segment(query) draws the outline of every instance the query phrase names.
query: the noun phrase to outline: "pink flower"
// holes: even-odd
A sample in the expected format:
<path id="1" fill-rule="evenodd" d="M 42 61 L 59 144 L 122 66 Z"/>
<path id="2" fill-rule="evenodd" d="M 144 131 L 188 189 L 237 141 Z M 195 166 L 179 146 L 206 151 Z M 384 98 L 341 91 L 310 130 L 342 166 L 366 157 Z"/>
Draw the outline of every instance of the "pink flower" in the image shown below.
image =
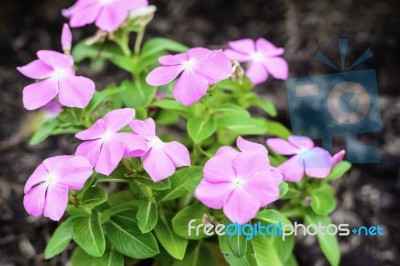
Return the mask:
<path id="1" fill-rule="evenodd" d="M 205 176 L 196 189 L 195 194 L 198 199 L 210 208 L 219 209 L 223 208 L 225 215 L 233 222 L 237 222 L 243 224 L 249 221 L 256 215 L 260 208 L 278 199 L 279 195 L 279 185 L 282 180 L 282 175 L 275 168 L 271 167 L 268 157 L 268 152 L 263 145 L 251 142 L 239 137 L 236 144 L 240 148 L 241 152 L 227 146 L 220 148 L 217 152 L 215 156 L 206 163 L 203 172 Z"/>
<path id="2" fill-rule="evenodd" d="M 267 143 L 275 153 L 282 155 L 295 155 L 279 166 L 278 168 L 284 175 L 284 181 L 295 182 L 300 181 L 304 174 L 311 177 L 320 178 L 325 178 L 330 172 L 332 167 L 334 166 L 342 160 L 345 154 L 343 150 L 337 153 L 332 157 L 329 152 L 319 147 L 314 147 L 314 143 L 310 138 L 301 136 L 290 136 L 287 141 L 283 139 L 276 138 L 268 139 Z"/>
<path id="3" fill-rule="evenodd" d="M 286 61 L 280 57 L 278 57 L 284 53 L 284 48 L 278 48 L 264 38 L 260 38 L 256 41 L 249 39 L 245 39 L 234 41 L 228 43 L 229 48 L 223 52 L 232 60 L 235 60 L 239 62 L 247 62 L 249 63 L 246 74 L 253 84 L 258 84 L 267 80 L 269 72 L 274 78 L 284 80 L 288 78 L 288 65 Z"/>
<path id="4" fill-rule="evenodd" d="M 130 123 L 130 126 L 134 131 L 138 135 L 146 140 L 148 149 L 141 157 L 144 168 L 150 176 L 155 182 L 162 180 L 172 175 L 178 167 L 186 166 L 190 166 L 190 160 L 189 153 L 186 147 L 180 143 L 175 141 L 171 142 L 162 142 L 156 135 L 155 124 L 154 119 L 150 118 L 144 121 L 136 120 Z"/>
<path id="5" fill-rule="evenodd" d="M 118 165 L 124 155 L 138 156 L 143 154 L 147 149 L 145 140 L 135 134 L 127 132 L 125 133 L 118 133 L 118 131 L 125 127 L 132 121 L 135 116 L 135 109 L 125 108 L 111 111 L 105 115 L 102 119 L 97 120 L 91 127 L 76 134 L 75 137 L 85 141 L 79 145 L 76 151 L 76 155 L 80 155 L 86 157 L 95 168 L 96 172 L 106 175 L 109 175 Z"/>
<path id="6" fill-rule="evenodd" d="M 188 106 L 196 102 L 205 95 L 209 86 L 231 76 L 232 74 L 232 68 L 231 63 L 227 56 L 222 51 L 216 50 L 211 50 L 204 48 L 192 48 L 187 52 L 174 55 L 168 55 L 160 57 L 159 61 L 162 66 L 156 68 L 150 72 L 146 79 L 147 83 L 153 86 L 161 86 L 170 83 L 179 76 L 173 90 L 173 95 L 175 99 L 183 104 L 183 105 Z"/>
<path id="7" fill-rule="evenodd" d="M 57 156 L 46 159 L 36 169 L 26 182 L 24 189 L 24 194 L 25 194 L 23 203 L 26 210 L 30 215 L 37 217 L 43 214 L 44 216 L 56 221 L 60 220 L 68 204 L 68 189 L 80 190 L 93 172 L 92 168 L 88 160 L 81 156 L 70 156 L 64 155 L 62 156 Z"/>
<path id="8" fill-rule="evenodd" d="M 111 32 L 115 31 L 125 20 L 128 16 L 130 10 L 148 6 L 148 0 L 78 0 L 73 6 L 63 11 L 62 14 L 66 17 L 70 18 L 70 26 L 74 28 L 83 26 L 88 24 L 95 23 L 97 27 L 104 31 Z"/>
<path id="9" fill-rule="evenodd" d="M 75 72 L 73 68 L 74 61 L 72 56 L 53 51 L 45 50 L 37 52 L 38 59 L 24 66 L 16 68 L 17 70 L 27 77 L 41 81 L 29 85 L 24 88 L 23 95 L 23 99 L 24 107 L 29 110 L 33 110 L 42 107 L 53 99 L 58 95 L 60 103 L 65 106 L 72 107 L 83 108 L 87 106 L 93 95 L 95 90 L 95 85 L 93 81 L 85 77 L 75 76 Z"/>
<path id="10" fill-rule="evenodd" d="M 52 100 L 49 102 L 41 108 L 41 109 L 45 111 L 46 117 L 49 118 L 54 117 L 58 115 L 62 112 L 62 108 L 58 101 Z"/>
<path id="11" fill-rule="evenodd" d="M 69 53 L 70 49 L 71 51 L 72 41 L 72 34 L 70 29 L 68 25 L 68 24 L 65 23 L 63 26 L 61 38 L 62 50 Z"/>

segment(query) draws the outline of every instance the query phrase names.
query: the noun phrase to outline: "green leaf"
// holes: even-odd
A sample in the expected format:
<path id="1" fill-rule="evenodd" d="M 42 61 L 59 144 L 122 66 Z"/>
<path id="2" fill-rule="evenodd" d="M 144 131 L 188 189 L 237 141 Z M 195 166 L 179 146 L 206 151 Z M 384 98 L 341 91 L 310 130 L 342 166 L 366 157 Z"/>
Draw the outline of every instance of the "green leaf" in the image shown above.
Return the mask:
<path id="1" fill-rule="evenodd" d="M 283 224 L 281 225 L 283 226 L 287 224 L 292 225 L 292 223 L 282 214 L 278 211 L 271 209 L 267 209 L 260 211 L 255 218 L 259 220 L 269 224 L 273 224 L 277 226 L 279 226 L 279 223 Z"/>
<path id="2" fill-rule="evenodd" d="M 124 259 L 123 255 L 118 252 L 114 250 L 109 250 L 111 251 L 106 252 L 103 256 L 99 258 L 95 258 L 94 263 L 95 261 L 95 265 L 100 266 L 123 266 L 124 264 Z"/>
<path id="3" fill-rule="evenodd" d="M 246 252 L 244 257 L 238 258 L 233 254 L 228 245 L 227 241 L 227 237 L 228 236 L 224 235 L 222 236 L 218 236 L 218 239 L 221 252 L 222 252 L 225 259 L 229 264 L 231 266 L 256 266 L 257 264 L 255 257 L 254 250 L 251 241 L 247 241 L 247 247 Z"/>
<path id="4" fill-rule="evenodd" d="M 73 253 L 71 258 L 71 262 L 72 266 L 83 266 L 81 265 L 90 266 L 97 266 L 96 262 L 95 261 L 96 258 L 89 255 L 81 248 L 79 246 L 77 247 L 76 247 Z"/>
<path id="5" fill-rule="evenodd" d="M 213 254 L 208 247 L 200 242 L 199 242 L 195 248 L 181 261 L 179 261 L 173 264 L 173 266 L 206 266 L 204 265 L 210 266 L 214 266 L 215 264 L 214 256 Z"/>
<path id="6" fill-rule="evenodd" d="M 226 235 L 226 238 L 229 249 L 233 252 L 231 253 L 238 258 L 241 258 L 245 256 L 247 248 L 247 243 L 246 236 L 244 235 L 235 234 L 232 236 Z"/>
<path id="7" fill-rule="evenodd" d="M 107 221 L 110 217 L 123 212 L 132 211 L 132 215 L 136 209 L 137 210 L 140 205 L 139 202 L 141 201 L 130 200 L 129 201 L 121 203 L 117 205 L 115 205 L 105 210 L 101 213 L 101 223 L 103 223 Z"/>
<path id="8" fill-rule="evenodd" d="M 188 51 L 188 47 L 184 45 L 169 39 L 163 38 L 153 38 L 149 40 L 143 45 L 143 46 L 141 54 L 141 57 L 145 57 L 163 51 L 184 52 Z"/>
<path id="9" fill-rule="evenodd" d="M 124 55 L 121 49 L 117 44 L 108 42 L 108 43 L 99 44 L 87 45 L 87 40 L 84 40 L 73 46 L 72 54 L 75 60 L 75 63 L 79 63 L 81 61 L 85 59 L 90 59 L 95 60 L 99 59 L 104 60 L 108 60 L 120 68 L 128 72 L 132 71 L 134 67 L 134 63 L 132 59 L 128 56 Z"/>
<path id="10" fill-rule="evenodd" d="M 163 109 L 170 110 L 185 112 L 187 112 L 187 107 L 184 106 L 180 103 L 174 100 L 164 99 L 163 100 L 159 100 L 155 101 L 150 105 L 152 106 L 159 107 Z"/>
<path id="11" fill-rule="evenodd" d="M 193 117 L 188 120 L 187 125 L 187 130 L 189 135 L 195 143 L 198 143 L 206 139 L 212 135 L 216 130 L 216 124 L 214 120 L 212 119 L 205 121 L 202 119 Z"/>
<path id="12" fill-rule="evenodd" d="M 161 244 L 170 255 L 176 259 L 182 260 L 185 255 L 186 249 L 188 242 L 188 240 L 175 234 L 175 233 L 170 222 L 168 222 L 172 219 L 168 219 L 164 216 L 161 216 L 160 218 L 154 231 L 157 237 Z"/>
<path id="13" fill-rule="evenodd" d="M 281 260 L 277 251 L 273 245 L 270 239 L 264 236 L 257 236 L 252 239 L 253 248 L 255 253 L 255 257 L 258 265 L 265 265 L 265 264 L 277 266 L 282 266 L 284 265 Z M 275 236 L 278 237 L 280 236 Z"/>
<path id="14" fill-rule="evenodd" d="M 284 197 L 287 193 L 289 189 L 288 183 L 284 181 L 282 181 L 279 186 L 280 194 L 279 198 L 280 198 Z"/>
<path id="15" fill-rule="evenodd" d="M 171 183 L 171 188 L 160 193 L 160 200 L 165 201 L 172 200 L 181 197 L 189 192 L 193 193 L 195 189 L 200 181 L 202 177 L 202 167 L 198 166 L 194 166 L 192 167 L 182 168 L 176 171 L 169 179 Z"/>
<path id="16" fill-rule="evenodd" d="M 145 185 L 154 190 L 161 191 L 166 190 L 171 188 L 171 183 L 169 179 L 166 179 L 158 182 L 154 182 L 151 178 L 145 177 L 133 176 L 132 179 L 138 183 Z"/>
<path id="17" fill-rule="evenodd" d="M 105 248 L 105 240 L 102 228 L 100 223 L 100 219 L 99 214 L 96 210 L 92 210 L 92 215 L 89 217 L 80 217 L 76 219 L 73 228 L 73 239 L 85 252 L 94 257 L 100 257 L 104 254 Z"/>
<path id="18" fill-rule="evenodd" d="M 133 258 L 140 259 L 149 258 L 154 256 L 159 253 L 157 242 L 153 234 L 149 233 L 142 233 L 139 228 L 135 220 L 128 217 L 122 216 L 113 216 L 106 225 L 106 230 L 107 236 L 111 243 L 114 248 L 119 252 L 125 255 Z"/>
<path id="19" fill-rule="evenodd" d="M 351 163 L 346 161 L 341 161 L 333 168 L 328 176 L 324 179 L 323 178 L 323 182 L 326 182 L 334 180 L 339 178 L 343 176 L 351 167 Z"/>
<path id="20" fill-rule="evenodd" d="M 178 123 L 179 121 L 179 116 L 178 112 L 164 109 L 162 109 L 158 111 L 156 117 L 154 117 L 155 121 L 157 125 L 174 125 Z"/>
<path id="21" fill-rule="evenodd" d="M 108 194 L 105 189 L 98 187 L 90 187 L 84 194 L 79 204 L 85 207 L 92 208 L 101 204 L 107 201 Z"/>
<path id="22" fill-rule="evenodd" d="M 262 135 L 267 133 L 267 128 L 264 119 L 258 118 L 254 118 L 243 115 L 229 114 L 223 114 L 225 115 L 220 115 L 215 118 L 217 123 L 218 128 L 224 128 L 238 135 Z"/>
<path id="23" fill-rule="evenodd" d="M 189 240 L 183 238 L 179 236 L 173 231 L 171 223 L 168 221 L 172 220 L 165 217 L 161 216 L 155 228 L 155 233 L 160 243 L 171 256 L 179 260 L 183 260 L 186 250 L 187 245 Z"/>
<path id="24" fill-rule="evenodd" d="M 202 224 L 203 214 L 207 212 L 207 208 L 203 205 L 192 205 L 185 208 L 178 212 L 172 220 L 172 226 L 176 234 L 184 238 L 189 239 L 200 239 L 208 237 L 204 232 L 204 227 L 200 227 L 199 233 L 200 234 L 196 235 L 196 230 L 189 228 L 189 224 L 191 220 L 196 220 L 191 223 L 191 227 L 196 227 L 200 224 Z M 190 235 L 188 234 L 190 229 Z"/>
<path id="25" fill-rule="evenodd" d="M 31 138 L 29 142 L 30 145 L 35 145 L 43 141 L 49 137 L 52 133 L 52 132 L 57 126 L 59 122 L 57 117 L 56 117 L 49 119 L 43 123 L 43 124 L 34 134 Z"/>
<path id="26" fill-rule="evenodd" d="M 68 246 L 72 238 L 72 230 L 75 218 L 68 218 L 68 219 L 61 223 L 54 232 L 46 246 L 44 253 L 44 255 L 45 259 L 49 259 L 59 254 L 65 250 Z"/>
<path id="27" fill-rule="evenodd" d="M 311 207 L 314 211 L 316 213 L 320 215 L 326 215 L 330 213 L 334 210 L 336 206 L 336 202 L 333 190 L 330 186 L 324 186 L 312 191 L 311 192 Z"/>
<path id="28" fill-rule="evenodd" d="M 250 115 L 248 111 L 240 106 L 237 105 L 232 103 L 225 103 L 227 104 L 222 104 L 222 105 L 215 109 L 215 112 L 226 115 L 234 115 L 250 117 Z"/>
<path id="29" fill-rule="evenodd" d="M 136 219 L 138 220 L 138 226 L 142 233 L 146 233 L 151 231 L 152 230 L 153 230 L 157 223 L 158 219 L 158 210 L 157 205 L 153 202 L 149 201 L 144 203 L 140 206 L 138 211 L 136 215 Z"/>
<path id="30" fill-rule="evenodd" d="M 246 101 L 248 106 L 255 106 L 260 108 L 266 112 L 268 114 L 272 116 L 276 116 L 277 115 L 277 111 L 274 105 L 270 100 L 266 99 L 260 99 L 254 92 L 247 94 L 245 100 Z"/>
<path id="31" fill-rule="evenodd" d="M 148 106 L 153 98 L 157 89 L 155 87 L 148 85 L 144 79 L 140 77 L 140 80 L 138 80 L 134 83 L 130 80 L 123 81 L 120 87 L 126 89 L 120 95 L 121 98 L 125 106 L 133 108 L 144 107 Z"/>
<path id="32" fill-rule="evenodd" d="M 267 120 L 265 121 L 266 127 L 266 132 L 267 134 L 272 136 L 276 136 L 280 138 L 288 138 L 291 134 L 290 130 L 282 124 L 278 122 L 269 120 Z"/>
<path id="33" fill-rule="evenodd" d="M 326 234 L 317 234 L 318 241 L 321 249 L 323 253 L 331 265 L 335 266 L 339 265 L 340 259 L 340 248 L 337 236 L 335 235 L 331 235 L 324 233 Z M 311 224 L 317 225 L 321 222 L 321 226 L 327 226 L 332 223 L 329 217 L 325 216 L 320 216 L 315 214 L 311 212 L 307 212 L 309 213 L 305 217 L 305 225 L 307 226 Z"/>

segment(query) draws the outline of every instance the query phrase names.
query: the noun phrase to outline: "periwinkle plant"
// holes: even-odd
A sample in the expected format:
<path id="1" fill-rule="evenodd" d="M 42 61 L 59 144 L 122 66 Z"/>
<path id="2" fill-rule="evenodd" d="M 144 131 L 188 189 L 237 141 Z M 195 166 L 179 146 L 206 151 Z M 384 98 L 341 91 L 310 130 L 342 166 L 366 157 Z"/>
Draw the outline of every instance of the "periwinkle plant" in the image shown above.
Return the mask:
<path id="1" fill-rule="evenodd" d="M 72 241 L 76 243 L 71 257 L 72 265 L 132 265 L 143 259 L 152 258 L 153 265 L 211 265 L 215 265 L 219 255 L 232 265 L 296 265 L 293 253 L 294 237 L 283 240 L 259 235 L 248 241 L 242 236 L 226 236 L 188 235 L 188 223 L 194 219 L 199 223 L 236 223 L 291 224 L 292 219 L 327 223 L 336 203 L 333 191 L 327 182 L 342 176 L 350 167 L 350 163 L 343 161 L 344 151 L 332 156 L 306 137 L 290 136 L 289 130 L 279 123 L 271 120 L 277 113 L 270 100 L 260 98 L 253 90 L 254 84 L 265 82 L 269 74 L 276 79 L 288 78 L 288 64 L 281 56 L 285 51 L 262 38 L 255 41 L 246 39 L 230 42 L 226 50 L 212 50 L 202 47 L 190 48 L 174 41 L 162 38 L 151 38 L 142 45 L 146 25 L 151 21 L 155 8 L 143 0 L 79 0 L 74 6 L 62 12 L 73 28 L 95 23 L 99 30 L 96 35 L 72 46 L 72 34 L 67 24 L 63 28 L 61 42 L 64 53 L 43 50 L 37 53 L 38 59 L 17 69 L 24 75 L 37 81 L 24 88 L 23 95 L 25 109 L 57 109 L 33 136 L 30 143 L 34 145 L 52 135 L 73 134 L 81 141 L 74 155 L 62 155 L 45 159 L 28 179 L 25 187 L 24 205 L 27 212 L 36 217 L 42 215 L 60 223 L 49 241 L 44 253 L 46 260 L 64 251 Z M 85 59 L 110 63 L 131 74 L 132 78 L 95 90 L 95 82 L 85 77 L 77 76 L 78 69 L 73 65 Z M 339 264 L 340 254 L 336 236 L 318 235 L 322 250 L 332 265 Z M 263 144 L 250 141 L 242 136 L 273 136 L 267 140 L 270 151 Z M 248 110 L 251 106 L 265 111 L 262 116 L 254 117 Z M 123 183 L 118 190 L 111 190 L 107 183 Z M 238 62 L 247 62 L 246 75 Z M 137 34 L 133 45 L 129 42 L 132 32 Z M 280 200 L 279 210 L 272 203 Z M 305 204 L 305 198 L 311 198 L 311 204 Z M 289 161 L 282 155 L 293 155 Z"/>

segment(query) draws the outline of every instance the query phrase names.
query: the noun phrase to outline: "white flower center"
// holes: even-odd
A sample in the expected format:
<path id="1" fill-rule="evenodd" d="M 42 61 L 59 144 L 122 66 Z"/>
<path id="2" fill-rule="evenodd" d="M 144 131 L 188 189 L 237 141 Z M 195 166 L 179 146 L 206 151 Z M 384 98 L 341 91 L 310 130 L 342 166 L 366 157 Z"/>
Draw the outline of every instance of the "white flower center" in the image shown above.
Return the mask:
<path id="1" fill-rule="evenodd" d="M 232 180 L 233 185 L 234 183 L 235 188 L 241 188 L 243 186 L 244 180 L 242 178 L 238 177 Z"/>
<path id="2" fill-rule="evenodd" d="M 189 70 L 191 70 L 195 64 L 196 63 L 192 60 L 186 60 L 188 61 L 184 61 L 182 64 L 184 67 L 184 69 Z"/>
<path id="3" fill-rule="evenodd" d="M 113 0 L 100 0 L 100 2 L 102 5 L 106 5 L 110 4 Z"/>
<path id="4" fill-rule="evenodd" d="M 52 173 L 50 173 L 47 177 L 47 182 L 50 186 L 51 185 L 58 183 L 56 182 L 58 178 L 56 174 Z"/>
<path id="5" fill-rule="evenodd" d="M 162 148 L 164 144 L 158 137 L 154 137 L 150 142 L 149 140 L 149 145 L 151 148 L 160 149 Z"/>
<path id="6" fill-rule="evenodd" d="M 251 55 L 251 59 L 256 62 L 261 62 L 265 60 L 265 58 L 263 54 L 258 52 L 253 53 Z"/>
<path id="7" fill-rule="evenodd" d="M 104 133 L 101 137 L 101 139 L 104 141 L 110 140 L 112 138 L 113 134 L 114 133 L 108 132 Z"/>

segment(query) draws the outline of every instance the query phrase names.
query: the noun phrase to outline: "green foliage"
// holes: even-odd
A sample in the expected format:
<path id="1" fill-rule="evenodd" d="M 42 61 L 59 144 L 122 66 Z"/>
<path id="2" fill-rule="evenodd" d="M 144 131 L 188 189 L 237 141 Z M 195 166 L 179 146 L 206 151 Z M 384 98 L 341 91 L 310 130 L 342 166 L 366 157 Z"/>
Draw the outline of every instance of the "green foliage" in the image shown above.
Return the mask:
<path id="1" fill-rule="evenodd" d="M 224 145 L 233 146 L 238 136 L 261 139 L 261 144 L 267 135 L 285 138 L 291 135 L 290 130 L 282 124 L 271 119 L 277 116 L 277 111 L 270 99 L 260 97 L 253 90 L 254 86 L 246 76 L 236 79 L 229 78 L 212 85 L 200 101 L 190 106 L 185 106 L 173 99 L 172 94 L 174 83 L 159 87 L 150 86 L 145 80 L 149 72 L 159 65 L 158 58 L 171 52 L 178 53 L 188 51 L 188 47 L 175 41 L 163 38 L 151 38 L 141 45 L 146 23 L 137 18 L 127 20 L 123 27 L 95 43 L 91 40 L 84 40 L 75 44 L 72 54 L 76 63 L 89 60 L 94 68 L 110 63 L 125 72 L 122 82 L 98 88 L 88 106 L 83 109 L 65 107 L 58 116 L 46 120 L 30 139 L 30 144 L 34 145 L 46 140 L 49 136 L 63 134 L 74 134 L 89 127 L 111 110 L 128 107 L 136 109 L 136 119 L 154 118 L 157 125 L 157 135 L 164 140 L 178 140 L 190 149 L 191 167 L 178 167 L 174 175 L 155 183 L 145 171 L 140 158 L 125 158 L 109 176 L 94 173 L 80 191 L 70 191 L 67 212 L 70 216 L 55 230 L 44 251 L 44 258 L 49 259 L 66 250 L 72 240 L 77 244 L 71 258 L 72 265 L 95 265 L 122 266 L 125 262 L 143 264 L 140 260 L 151 258 L 154 266 L 175 265 L 211 266 L 219 264 L 218 255 L 232 266 L 297 265 L 293 250 L 295 238 L 289 235 L 285 238 L 259 235 L 210 236 L 204 233 L 204 223 L 215 226 L 230 223 L 222 210 L 210 209 L 199 202 L 194 196 L 196 188 L 203 178 L 203 169 L 206 162 Z M 279 186 L 280 191 L 279 204 L 262 207 L 250 223 L 259 223 L 265 226 L 272 225 L 276 227 L 292 225 L 292 217 L 301 220 L 308 224 L 330 224 L 329 215 L 337 205 L 334 192 L 327 182 L 341 178 L 351 167 L 350 162 L 342 161 L 334 167 L 328 177 L 322 180 L 305 178 L 296 183 L 282 181 Z M 340 260 L 339 245 L 336 236 L 318 234 L 318 240 L 322 251 L 331 265 L 338 265 Z M 271 152 L 269 158 L 272 166 L 277 167 L 287 159 Z M 194 227 L 201 226 L 197 235 L 195 229 L 189 232 L 188 223 Z M 135 44 L 130 42 L 132 31 L 136 34 Z M 165 98 L 156 94 L 158 90 L 165 94 Z M 117 186 L 106 184 L 114 182 L 122 183 Z M 130 131 L 127 127 L 120 131 Z"/>

